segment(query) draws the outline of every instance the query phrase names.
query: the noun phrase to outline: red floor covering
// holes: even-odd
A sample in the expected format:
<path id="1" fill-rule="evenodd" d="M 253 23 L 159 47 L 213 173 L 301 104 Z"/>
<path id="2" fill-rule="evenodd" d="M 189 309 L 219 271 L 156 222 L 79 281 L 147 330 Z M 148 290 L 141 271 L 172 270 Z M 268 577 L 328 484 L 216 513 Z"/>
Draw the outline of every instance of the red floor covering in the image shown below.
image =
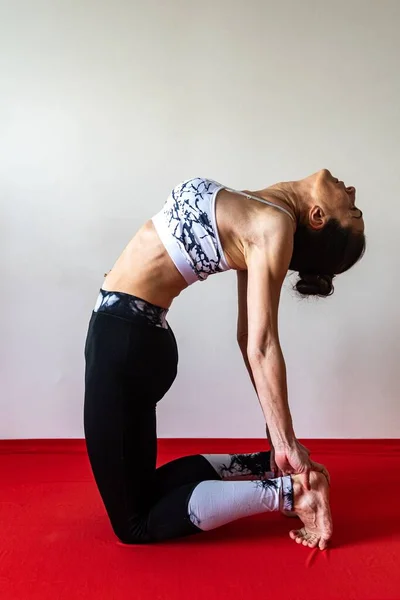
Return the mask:
<path id="1" fill-rule="evenodd" d="M 335 532 L 332 546 L 326 553 L 299 547 L 288 538 L 288 531 L 295 522 L 277 514 L 267 514 L 240 521 L 209 533 L 156 546 L 125 547 L 116 542 L 106 518 L 93 481 L 81 441 L 0 442 L 0 600 L 64 600 L 87 599 L 190 600 L 305 599 L 309 600 L 348 599 L 377 600 L 400 599 L 400 441 L 362 441 L 314 440 L 306 443 L 314 450 L 313 457 L 329 467 L 332 477 L 332 504 Z M 264 443 L 248 440 L 161 440 L 160 445 L 160 464 L 180 455 L 200 452 L 244 452 L 257 450 Z"/>

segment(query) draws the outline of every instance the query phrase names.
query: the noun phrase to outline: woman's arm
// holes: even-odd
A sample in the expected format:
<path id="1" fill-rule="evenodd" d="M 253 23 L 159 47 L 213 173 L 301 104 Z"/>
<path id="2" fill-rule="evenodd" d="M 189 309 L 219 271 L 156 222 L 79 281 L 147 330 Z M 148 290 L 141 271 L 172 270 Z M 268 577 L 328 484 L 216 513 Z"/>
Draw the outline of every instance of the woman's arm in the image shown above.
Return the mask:
<path id="1" fill-rule="evenodd" d="M 247 370 L 251 381 L 257 395 L 257 390 L 251 367 L 249 361 L 247 353 L 248 339 L 247 305 L 247 289 L 248 275 L 247 270 L 237 272 L 238 311 L 237 332 L 237 341 Z M 266 434 L 271 447 L 271 451 L 274 450 L 267 423 L 266 425 Z M 276 466 L 274 463 L 274 458 L 272 458 L 271 465 L 271 470 L 276 470 Z"/>
<path id="2" fill-rule="evenodd" d="M 251 378 L 256 389 L 270 434 L 273 445 L 291 444 L 295 437 L 288 403 L 285 364 L 280 345 L 278 330 L 278 311 L 281 289 L 291 259 L 293 234 L 290 229 L 282 228 L 276 232 L 265 231 L 261 230 L 245 249 L 245 255 L 247 266 L 247 273 L 238 277 L 239 306 L 238 339 L 240 347 L 245 350 L 244 359 Z"/>
<path id="3" fill-rule="evenodd" d="M 278 312 L 281 289 L 291 259 L 293 247 L 293 232 L 291 224 L 286 220 L 282 220 L 276 228 L 266 227 L 264 223 L 260 223 L 259 231 L 245 247 L 245 255 L 248 273 L 247 278 L 247 360 L 269 431 L 271 442 L 275 450 L 276 465 L 284 472 L 309 472 L 310 462 L 307 451 L 296 441 L 288 400 L 285 363 L 281 349 L 278 332 Z M 242 312 L 242 320 L 239 335 L 242 345 L 245 338 Z"/>
<path id="4" fill-rule="evenodd" d="M 237 271 L 238 310 L 237 333 L 237 341 L 240 349 L 249 375 L 254 388 L 257 394 L 257 392 L 254 379 L 249 362 L 247 354 L 248 336 L 247 309 L 247 286 L 248 276 L 247 271 Z"/>

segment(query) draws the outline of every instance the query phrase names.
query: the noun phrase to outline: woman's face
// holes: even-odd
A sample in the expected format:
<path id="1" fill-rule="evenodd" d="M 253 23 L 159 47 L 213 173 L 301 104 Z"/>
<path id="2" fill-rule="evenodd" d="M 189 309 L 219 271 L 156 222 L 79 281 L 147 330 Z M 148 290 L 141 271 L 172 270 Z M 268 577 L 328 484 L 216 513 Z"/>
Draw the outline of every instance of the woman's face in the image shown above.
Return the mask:
<path id="1" fill-rule="evenodd" d="M 355 206 L 356 190 L 353 186 L 346 186 L 344 182 L 333 176 L 329 170 L 324 169 L 311 176 L 313 200 L 321 207 L 328 217 L 336 218 L 340 222 L 343 227 L 351 227 L 360 233 L 364 231 L 364 223 L 361 210 Z"/>

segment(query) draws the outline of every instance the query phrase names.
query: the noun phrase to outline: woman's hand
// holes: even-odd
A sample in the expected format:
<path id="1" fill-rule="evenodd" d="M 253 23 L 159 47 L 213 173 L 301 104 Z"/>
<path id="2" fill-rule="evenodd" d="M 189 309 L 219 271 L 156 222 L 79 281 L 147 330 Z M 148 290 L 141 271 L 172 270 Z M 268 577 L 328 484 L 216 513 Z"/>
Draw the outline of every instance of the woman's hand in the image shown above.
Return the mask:
<path id="1" fill-rule="evenodd" d="M 279 476 L 282 474 L 293 474 L 302 473 L 307 475 L 307 485 L 309 488 L 309 475 L 310 471 L 321 472 L 327 479 L 330 485 L 330 474 L 324 465 L 314 461 L 309 458 L 310 454 L 309 450 L 296 439 L 294 444 L 283 448 L 280 447 L 276 450 L 271 444 L 271 469 L 275 474 L 275 476 Z"/>
<path id="2" fill-rule="evenodd" d="M 275 478 L 283 476 L 281 471 L 278 467 L 275 460 L 275 450 L 272 444 L 270 442 L 270 470 L 273 474 Z"/>
<path id="3" fill-rule="evenodd" d="M 321 470 L 319 469 L 313 469 L 313 464 L 317 464 L 310 460 L 308 448 L 307 450 L 296 438 L 292 444 L 275 445 L 274 450 L 274 461 L 277 469 L 279 470 L 284 474 L 306 474 L 306 486 L 309 490 L 309 474 L 311 470 Z"/>

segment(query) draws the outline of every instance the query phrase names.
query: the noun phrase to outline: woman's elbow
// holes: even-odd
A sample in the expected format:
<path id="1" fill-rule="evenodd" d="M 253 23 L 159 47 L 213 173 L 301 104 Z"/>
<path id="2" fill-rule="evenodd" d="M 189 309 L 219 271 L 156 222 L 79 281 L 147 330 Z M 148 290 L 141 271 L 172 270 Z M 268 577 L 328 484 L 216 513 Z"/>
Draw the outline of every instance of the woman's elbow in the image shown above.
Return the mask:
<path id="1" fill-rule="evenodd" d="M 252 366 L 252 367 L 256 368 L 266 363 L 265 362 L 270 360 L 274 357 L 281 354 L 279 343 L 278 344 L 274 339 L 264 344 L 260 345 L 247 344 L 247 354 L 249 362 Z"/>
<path id="2" fill-rule="evenodd" d="M 265 350 L 264 350 L 259 347 L 252 347 L 248 346 L 247 349 L 247 354 L 249 362 L 252 368 L 256 368 L 260 366 L 264 361 L 266 357 L 266 353 Z"/>
<path id="3" fill-rule="evenodd" d="M 248 335 L 247 331 L 238 331 L 237 334 L 237 342 L 240 348 L 242 349 L 244 348 L 247 352 L 248 340 Z"/>

